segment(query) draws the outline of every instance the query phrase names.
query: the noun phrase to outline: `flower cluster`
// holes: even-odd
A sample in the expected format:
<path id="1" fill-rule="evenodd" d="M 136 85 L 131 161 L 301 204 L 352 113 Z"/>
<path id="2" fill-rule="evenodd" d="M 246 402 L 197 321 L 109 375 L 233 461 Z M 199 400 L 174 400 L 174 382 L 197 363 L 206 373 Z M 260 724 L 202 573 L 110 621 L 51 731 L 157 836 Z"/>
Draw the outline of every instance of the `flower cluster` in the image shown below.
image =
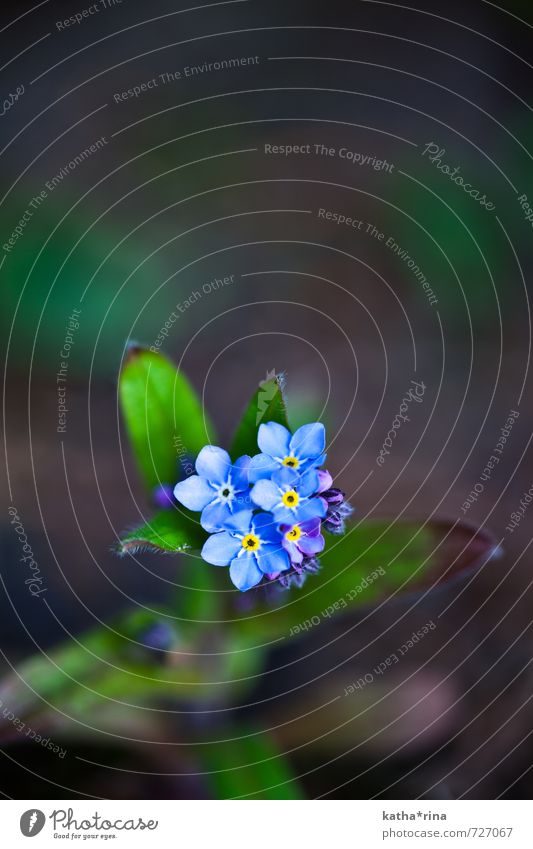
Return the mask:
<path id="1" fill-rule="evenodd" d="M 326 470 L 318 468 L 325 462 L 325 431 L 322 424 L 314 423 L 302 426 L 293 435 L 283 426 L 274 422 L 259 425 L 258 444 L 261 453 L 252 457 L 245 455 L 232 462 L 228 453 L 219 447 L 208 445 L 200 451 L 195 464 L 197 474 L 177 483 L 173 491 L 175 499 L 190 510 L 201 511 L 200 525 L 211 534 L 202 548 L 202 558 L 211 564 L 229 568 L 231 580 L 239 590 L 245 591 L 257 585 L 265 578 L 287 587 L 292 583 L 302 585 L 306 573 L 318 571 L 319 565 L 316 557 L 323 549 L 325 544 L 322 529 L 335 533 L 344 532 L 344 519 L 352 511 L 341 490 L 332 487 L 332 477 Z"/>

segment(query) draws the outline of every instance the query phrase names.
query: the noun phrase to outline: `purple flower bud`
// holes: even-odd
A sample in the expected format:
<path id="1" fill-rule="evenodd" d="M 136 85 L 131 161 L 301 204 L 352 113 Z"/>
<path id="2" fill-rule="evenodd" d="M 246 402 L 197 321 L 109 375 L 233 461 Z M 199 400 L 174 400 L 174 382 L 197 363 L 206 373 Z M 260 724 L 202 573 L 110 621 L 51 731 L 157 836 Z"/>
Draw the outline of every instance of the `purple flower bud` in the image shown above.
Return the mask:
<path id="1" fill-rule="evenodd" d="M 320 494 L 328 490 L 332 487 L 333 479 L 330 473 L 326 470 L 322 469 L 317 469 L 318 481 L 319 483 L 317 492 Z"/>
<path id="2" fill-rule="evenodd" d="M 309 557 L 304 559 L 302 566 L 303 570 L 311 574 L 316 574 L 320 570 L 321 566 L 320 561 L 315 557 Z"/>
<path id="3" fill-rule="evenodd" d="M 295 570 L 285 574 L 282 574 L 278 580 L 278 584 L 285 589 L 289 589 L 293 585 L 299 588 L 303 587 L 306 577 L 306 575 Z"/>
<path id="4" fill-rule="evenodd" d="M 256 597 L 253 593 L 249 592 L 247 593 L 240 593 L 235 595 L 233 599 L 233 603 L 239 614 L 246 614 L 254 610 L 256 603 Z"/>
<path id="5" fill-rule="evenodd" d="M 149 649 L 156 651 L 166 652 L 172 648 L 175 644 L 176 636 L 174 629 L 170 624 L 163 622 L 156 622 L 140 635 L 139 642 Z"/>
<path id="6" fill-rule="evenodd" d="M 173 495 L 173 487 L 169 484 L 161 484 L 153 489 L 153 498 L 155 505 L 161 509 L 170 509 L 174 507 L 175 503 Z"/>
<path id="7" fill-rule="evenodd" d="M 328 505 L 339 504 L 343 502 L 345 497 L 345 493 L 337 488 L 331 488 L 321 493 L 321 497 L 327 501 Z"/>
<path id="8" fill-rule="evenodd" d="M 333 504 L 328 508 L 328 512 L 323 522 L 324 529 L 330 533 L 340 535 L 345 532 L 345 520 L 353 511 L 352 507 L 347 501 L 343 501 L 338 504 Z"/>
<path id="9" fill-rule="evenodd" d="M 292 585 L 301 588 L 309 574 L 316 574 L 320 569 L 320 563 L 317 557 L 311 556 L 305 556 L 300 564 L 292 564 L 290 571 L 282 573 L 275 573 L 267 576 L 271 581 L 270 586 L 285 590 L 290 589 Z"/>
<path id="10" fill-rule="evenodd" d="M 345 533 L 345 521 L 337 517 L 330 517 L 324 521 L 324 529 L 328 532 L 335 535 L 341 535 Z"/>
<path id="11" fill-rule="evenodd" d="M 333 487 L 321 492 L 320 497 L 326 501 L 327 505 L 327 512 L 322 524 L 324 529 L 330 533 L 340 535 L 345 532 L 345 519 L 353 512 L 353 508 L 345 499 L 345 493 L 341 490 Z"/>

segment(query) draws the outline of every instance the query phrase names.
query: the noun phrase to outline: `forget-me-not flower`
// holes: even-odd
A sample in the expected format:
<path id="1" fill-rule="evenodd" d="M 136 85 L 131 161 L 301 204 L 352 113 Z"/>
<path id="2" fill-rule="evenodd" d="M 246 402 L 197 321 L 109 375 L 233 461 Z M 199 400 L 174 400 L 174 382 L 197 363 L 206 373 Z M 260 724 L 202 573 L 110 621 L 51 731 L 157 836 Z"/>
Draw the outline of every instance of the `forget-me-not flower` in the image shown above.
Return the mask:
<path id="1" fill-rule="evenodd" d="M 260 479 L 270 477 L 272 473 L 284 467 L 301 473 L 321 465 L 325 459 L 325 430 L 323 425 L 317 422 L 301 426 L 292 436 L 288 429 L 282 425 L 275 422 L 268 422 L 260 425 L 258 432 L 258 443 L 261 453 L 252 458 L 249 469 L 250 483 L 254 483 Z"/>
<path id="2" fill-rule="evenodd" d="M 230 577 L 234 585 L 241 591 L 246 591 L 259 583 L 265 575 L 283 572 L 290 568 L 289 557 L 282 544 L 282 535 L 272 515 L 261 513 L 253 514 L 251 510 L 245 510 L 237 513 L 227 522 L 224 530 L 209 537 L 202 548 L 201 557 L 209 563 L 218 566 L 229 566 Z"/>
<path id="3" fill-rule="evenodd" d="M 326 516 L 327 503 L 320 497 L 315 495 L 319 487 L 319 480 L 316 470 L 312 468 L 301 474 L 287 467 L 281 467 L 271 475 L 270 479 L 263 478 L 256 482 L 251 491 L 251 498 L 253 503 L 262 509 L 271 512 L 275 520 L 280 523 L 293 525 L 313 518 Z"/>
<path id="4" fill-rule="evenodd" d="M 177 483 L 174 489 L 174 497 L 188 509 L 201 512 L 201 524 L 204 529 L 211 533 L 221 529 L 226 521 L 240 511 L 249 509 L 251 505 L 249 491 L 248 470 L 251 458 L 245 454 L 232 464 L 228 453 L 219 447 L 207 445 L 200 452 L 195 463 L 197 474 Z"/>
<path id="5" fill-rule="evenodd" d="M 311 558 L 322 551 L 325 545 L 325 541 L 321 531 L 321 519 L 317 517 L 303 522 L 292 525 L 281 525 L 280 530 L 283 537 L 282 542 L 283 548 L 287 551 L 292 564 L 296 566 L 300 566 L 305 558 Z"/>

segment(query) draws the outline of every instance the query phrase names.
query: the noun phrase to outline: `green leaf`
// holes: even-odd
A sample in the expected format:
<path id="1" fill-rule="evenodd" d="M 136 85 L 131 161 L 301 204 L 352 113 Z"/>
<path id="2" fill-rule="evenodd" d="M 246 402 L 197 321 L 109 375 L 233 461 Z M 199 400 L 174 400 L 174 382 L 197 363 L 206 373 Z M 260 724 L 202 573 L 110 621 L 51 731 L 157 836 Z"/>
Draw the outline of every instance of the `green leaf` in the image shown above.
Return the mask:
<path id="1" fill-rule="evenodd" d="M 184 375 L 163 355 L 138 346 L 130 346 L 119 380 L 119 396 L 128 434 L 140 473 L 150 494 L 158 484 L 172 484 L 178 480 L 180 460 L 188 456 L 192 461 L 203 446 L 210 442 L 211 427 L 205 416 L 200 400 Z"/>
<path id="2" fill-rule="evenodd" d="M 231 455 L 234 460 L 244 454 L 253 455 L 258 454 L 257 435 L 258 428 L 261 423 L 273 421 L 283 425 L 289 429 L 285 400 L 283 396 L 284 379 L 282 373 L 262 382 L 250 402 L 240 422 L 231 447 Z"/>
<path id="3" fill-rule="evenodd" d="M 255 732 L 239 727 L 239 736 L 223 742 L 210 742 L 201 748 L 200 753 L 204 766 L 209 769 L 208 781 L 211 787 L 213 797 L 217 799 L 230 799 L 243 798 L 269 800 L 292 800 L 304 798 L 302 790 L 294 776 L 287 758 L 279 751 L 275 742 L 270 734 L 262 731 Z M 228 738 L 233 737 L 228 732 Z"/>
<path id="4" fill-rule="evenodd" d="M 181 623 L 176 624 L 177 644 L 170 655 L 164 656 L 142 647 L 143 634 L 151 625 L 165 617 L 165 613 L 158 614 L 134 608 L 110 623 L 72 638 L 47 652 L 42 652 L 20 662 L 15 670 L 0 679 L 0 741 L 11 738 L 14 730 L 11 713 L 37 730 L 59 733 L 68 726 L 70 717 L 82 723 L 73 733 L 84 733 L 85 726 L 99 727 L 101 712 L 120 704 L 120 712 L 112 732 L 120 733 L 128 721 L 139 715 L 137 705 L 176 701 L 197 704 L 205 700 L 231 700 L 235 687 L 230 674 L 226 674 L 227 683 L 222 683 L 213 672 L 213 657 L 203 654 L 206 645 L 189 638 L 180 638 Z M 222 653 L 222 660 L 231 659 L 231 653 Z M 200 629 L 196 629 L 197 639 L 202 635 Z"/>
<path id="5" fill-rule="evenodd" d="M 131 554 L 144 550 L 174 553 L 191 552 L 198 552 L 206 538 L 206 534 L 201 528 L 197 520 L 192 513 L 182 508 L 175 508 L 170 510 L 164 510 L 157 513 L 145 524 L 122 535 L 119 546 L 119 553 L 124 554 Z"/>
<path id="6" fill-rule="evenodd" d="M 327 536 L 327 548 L 320 558 L 323 568 L 318 574 L 309 576 L 302 589 L 278 593 L 278 607 L 255 609 L 253 617 L 243 618 L 238 626 L 258 643 L 263 639 L 304 635 L 326 621 L 351 609 L 377 603 L 407 593 L 419 592 L 440 584 L 497 556 L 499 551 L 492 536 L 487 532 L 461 522 L 432 521 L 425 525 L 411 521 L 380 520 L 357 524 L 340 537 Z"/>

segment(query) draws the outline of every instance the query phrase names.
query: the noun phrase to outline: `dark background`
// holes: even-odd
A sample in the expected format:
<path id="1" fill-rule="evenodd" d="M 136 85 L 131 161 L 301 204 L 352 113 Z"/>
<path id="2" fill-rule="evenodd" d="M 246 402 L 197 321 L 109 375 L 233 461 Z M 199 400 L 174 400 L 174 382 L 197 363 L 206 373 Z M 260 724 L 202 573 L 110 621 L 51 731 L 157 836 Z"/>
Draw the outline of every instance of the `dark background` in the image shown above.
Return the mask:
<path id="1" fill-rule="evenodd" d="M 531 793 L 531 539 L 529 514 L 512 535 L 505 528 L 531 482 L 531 380 L 529 375 L 531 232 L 516 199 L 522 192 L 533 198 L 531 93 L 533 25 L 529 3 L 420 2 L 418 10 L 395 3 L 242 2 L 176 14 L 182 5 L 157 1 L 146 6 L 126 0 L 60 32 L 54 23 L 90 5 L 50 1 L 33 10 L 27 4 L 3 4 L 2 96 L 23 84 L 26 92 L 1 119 L 1 231 L 4 244 L 35 193 L 78 153 L 103 135 L 109 143 L 67 175 L 36 212 L 0 270 L 6 301 L 0 317 L 7 366 L 4 388 L 7 469 L 12 496 L 47 582 L 52 615 L 26 593 L 17 563 L 18 545 L 4 510 L 0 636 L 6 669 L 40 647 L 47 648 L 130 605 L 161 601 L 180 563 L 170 558 L 117 559 L 112 549 L 120 530 L 137 521 L 145 503 L 117 418 L 116 380 L 128 338 L 152 345 L 171 311 L 207 281 L 233 274 L 236 282 L 203 296 L 179 316 L 162 348 L 189 374 L 227 443 L 246 400 L 267 372 L 284 370 L 295 424 L 323 416 L 331 442 L 328 461 L 362 516 L 392 515 L 462 517 L 461 506 L 482 472 L 511 409 L 521 411 L 500 463 L 467 518 L 493 530 L 506 555 L 470 580 L 418 605 L 390 606 L 373 615 L 340 619 L 270 659 L 272 671 L 297 658 L 290 671 L 303 686 L 297 699 L 272 697 L 288 688 L 283 669 L 265 677 L 253 698 L 280 722 L 279 742 L 288 749 L 303 741 L 295 718 L 358 675 L 447 607 L 438 627 L 388 679 L 364 692 L 373 708 L 343 734 L 321 737 L 344 718 L 320 714 L 293 762 L 311 796 L 527 798 Z M 58 792 L 50 777 L 74 795 L 192 797 L 207 792 L 196 780 L 142 776 L 159 768 L 152 751 L 112 750 L 104 740 L 92 745 L 90 760 L 119 763 L 126 773 L 55 760 L 35 747 L 6 747 L 1 763 L 1 787 L 6 796 L 45 798 Z M 369 234 L 317 219 L 321 206 L 372 223 L 414 257 L 439 300 L 433 307 L 407 265 Z M 117 104 L 112 95 L 167 72 L 233 56 L 260 56 L 259 64 L 182 79 Z M 394 163 L 390 174 L 333 157 L 264 155 L 264 143 L 341 146 Z M 374 461 L 403 395 L 414 376 L 428 389 L 382 470 Z M 74 307 L 82 310 L 68 369 L 67 433 L 57 434 L 56 378 L 67 320 Z M 420 155 L 430 141 L 497 206 L 494 213 L 484 210 Z M 355 644 L 372 644 L 354 663 L 341 665 Z M 321 672 L 323 693 L 304 685 Z M 336 637 L 330 647 L 306 660 L 308 652 Z"/>

